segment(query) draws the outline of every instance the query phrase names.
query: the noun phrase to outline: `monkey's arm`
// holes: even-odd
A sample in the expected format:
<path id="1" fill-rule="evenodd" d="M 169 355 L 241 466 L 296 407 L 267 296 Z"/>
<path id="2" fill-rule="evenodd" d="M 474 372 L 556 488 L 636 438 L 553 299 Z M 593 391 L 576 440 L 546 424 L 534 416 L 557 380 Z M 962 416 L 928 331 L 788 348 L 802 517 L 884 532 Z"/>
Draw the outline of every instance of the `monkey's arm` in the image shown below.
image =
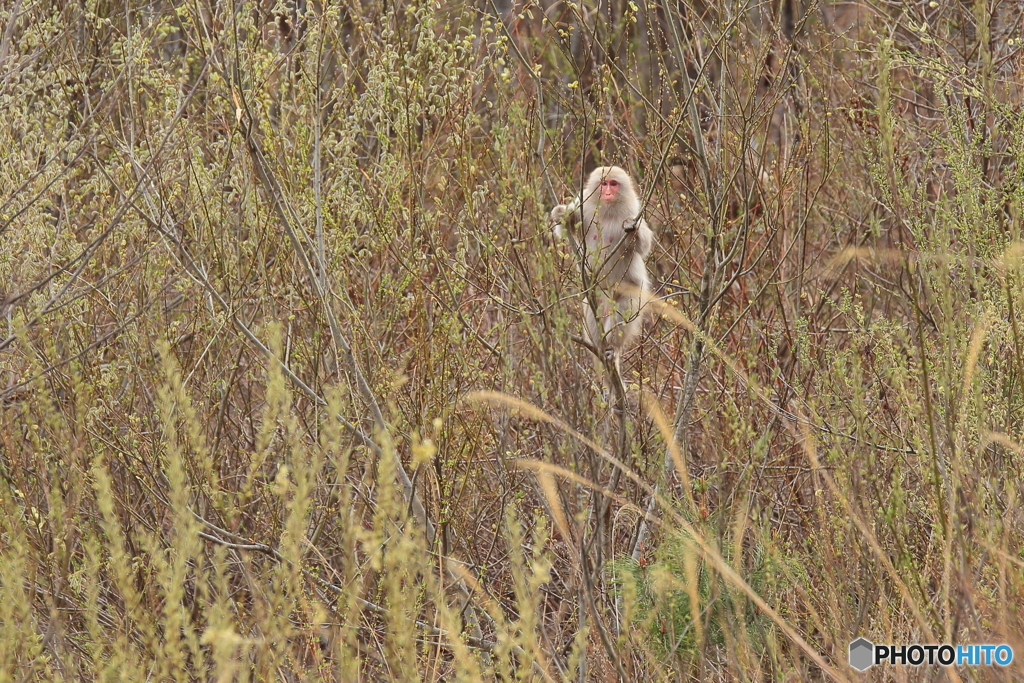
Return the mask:
<path id="1" fill-rule="evenodd" d="M 636 240 L 634 249 L 634 253 L 638 254 L 641 258 L 646 260 L 651 251 L 653 243 L 653 231 L 650 229 L 645 220 L 641 219 L 640 220 L 635 231 L 635 236 Z"/>
<path id="2" fill-rule="evenodd" d="M 630 252 L 645 260 L 650 253 L 653 242 L 653 233 L 644 219 L 640 219 L 628 222 L 623 226 L 625 247 Z"/>

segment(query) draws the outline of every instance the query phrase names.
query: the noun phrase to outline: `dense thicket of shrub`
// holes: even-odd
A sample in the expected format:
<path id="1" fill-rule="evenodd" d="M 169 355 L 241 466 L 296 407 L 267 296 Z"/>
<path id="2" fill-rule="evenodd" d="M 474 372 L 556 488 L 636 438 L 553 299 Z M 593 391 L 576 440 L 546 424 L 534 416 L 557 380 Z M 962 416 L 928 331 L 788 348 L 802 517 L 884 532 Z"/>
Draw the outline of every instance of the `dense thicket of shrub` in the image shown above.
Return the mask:
<path id="1" fill-rule="evenodd" d="M 878 642 L 1007 642 L 1024 653 L 1020 483 L 1024 408 L 1021 209 L 1024 196 L 1021 7 L 1013 3 L 636 2 L 632 0 L 502 3 L 40 2 L 9 0 L 0 11 L 0 676 L 5 680 L 850 680 L 846 645 L 859 635 Z M 569 243 L 551 240 L 546 213 L 600 163 L 622 164 L 637 178 L 658 243 L 648 265 L 656 286 L 643 341 L 625 358 L 626 419 L 617 420 L 601 373 L 573 337 L 579 334 L 580 264 Z M 897 671 L 908 680 L 956 679 L 955 671 L 929 667 Z M 1020 676 L 1012 670 L 975 669 L 971 680 Z"/>

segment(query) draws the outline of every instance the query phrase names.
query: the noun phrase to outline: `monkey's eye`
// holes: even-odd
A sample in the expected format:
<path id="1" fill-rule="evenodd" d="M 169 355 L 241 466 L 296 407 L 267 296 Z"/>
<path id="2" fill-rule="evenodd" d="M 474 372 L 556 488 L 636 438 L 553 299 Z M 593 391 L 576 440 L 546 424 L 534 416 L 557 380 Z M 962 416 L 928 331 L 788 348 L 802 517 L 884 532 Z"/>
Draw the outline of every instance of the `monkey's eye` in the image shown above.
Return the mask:
<path id="1" fill-rule="evenodd" d="M 614 180 L 608 180 L 603 182 L 603 184 L 608 186 L 611 187 L 617 187 L 619 186 L 619 182 Z"/>

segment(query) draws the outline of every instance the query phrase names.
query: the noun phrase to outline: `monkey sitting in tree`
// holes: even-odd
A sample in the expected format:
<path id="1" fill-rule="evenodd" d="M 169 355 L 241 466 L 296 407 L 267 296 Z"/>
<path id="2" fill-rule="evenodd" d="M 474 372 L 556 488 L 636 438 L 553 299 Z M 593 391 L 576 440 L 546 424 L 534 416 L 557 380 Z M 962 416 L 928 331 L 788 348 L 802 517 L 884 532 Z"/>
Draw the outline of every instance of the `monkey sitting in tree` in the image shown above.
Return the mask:
<path id="1" fill-rule="evenodd" d="M 619 371 L 621 354 L 636 338 L 641 331 L 643 315 L 641 293 L 649 289 L 649 282 L 644 261 L 650 252 L 654 235 L 639 213 L 641 208 L 639 197 L 628 174 L 618 166 L 596 168 L 589 176 L 581 195 L 551 210 L 551 219 L 556 237 L 562 237 L 564 227 L 573 233 L 581 249 L 585 249 L 584 288 L 587 295 L 583 303 L 585 340 Z"/>

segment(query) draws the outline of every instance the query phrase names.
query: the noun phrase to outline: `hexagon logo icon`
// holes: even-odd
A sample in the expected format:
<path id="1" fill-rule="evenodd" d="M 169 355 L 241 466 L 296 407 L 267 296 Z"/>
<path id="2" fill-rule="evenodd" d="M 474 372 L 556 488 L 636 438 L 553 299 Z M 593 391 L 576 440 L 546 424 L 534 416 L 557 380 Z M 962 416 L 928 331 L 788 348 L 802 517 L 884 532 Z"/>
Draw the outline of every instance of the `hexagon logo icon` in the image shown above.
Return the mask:
<path id="1" fill-rule="evenodd" d="M 873 665 L 873 655 L 874 647 L 873 643 L 862 637 L 850 642 L 849 649 L 849 662 L 851 667 L 860 672 L 865 671 Z"/>

